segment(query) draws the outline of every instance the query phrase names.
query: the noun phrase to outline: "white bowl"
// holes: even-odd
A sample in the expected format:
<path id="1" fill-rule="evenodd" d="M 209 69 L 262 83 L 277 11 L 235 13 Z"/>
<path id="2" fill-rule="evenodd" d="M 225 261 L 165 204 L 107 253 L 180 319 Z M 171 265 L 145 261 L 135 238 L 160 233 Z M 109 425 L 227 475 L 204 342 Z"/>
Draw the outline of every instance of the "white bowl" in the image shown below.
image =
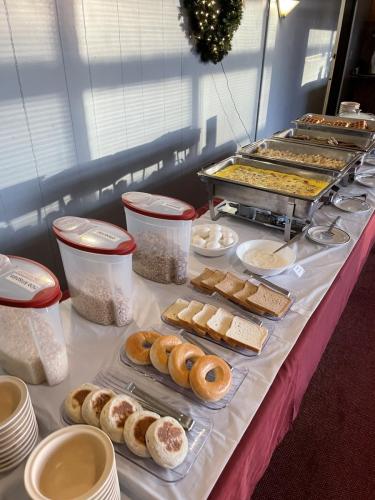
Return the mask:
<path id="1" fill-rule="evenodd" d="M 268 253 L 271 253 L 284 244 L 284 242 L 269 240 L 250 240 L 239 245 L 236 252 L 238 257 L 244 265 L 250 272 L 263 276 L 271 276 L 279 274 L 294 265 L 296 258 L 296 254 L 289 246 L 277 253 L 286 261 L 284 265 L 277 267 L 259 267 L 249 263 L 245 259 L 246 253 L 250 250 L 258 249 Z"/>
<path id="2" fill-rule="evenodd" d="M 34 500 L 47 499 L 56 489 L 60 494 L 64 490 L 78 500 L 99 499 L 101 495 L 115 479 L 113 475 L 115 460 L 113 446 L 108 436 L 102 430 L 86 425 L 75 425 L 70 427 L 66 427 L 49 435 L 34 449 L 27 462 L 24 474 L 24 484 L 30 498 Z"/>
<path id="3" fill-rule="evenodd" d="M 210 249 L 201 247 L 193 244 L 191 240 L 191 246 L 195 252 L 201 255 L 208 257 L 218 257 L 223 255 L 229 251 L 232 248 L 237 245 L 239 238 L 237 233 L 232 229 L 226 226 L 221 225 L 217 224 L 202 224 L 193 226 L 193 231 L 199 230 L 201 228 L 209 228 L 213 226 L 230 231 L 231 235 L 234 240 L 232 244 L 216 249 Z"/>
<path id="4" fill-rule="evenodd" d="M 25 383 L 20 379 L 16 377 L 3 375 L 5 376 L 0 376 L 0 399 L 2 402 L 2 406 L 0 410 L 0 435 L 6 435 L 7 431 L 11 429 L 13 425 L 22 415 L 29 401 L 28 389 Z"/>

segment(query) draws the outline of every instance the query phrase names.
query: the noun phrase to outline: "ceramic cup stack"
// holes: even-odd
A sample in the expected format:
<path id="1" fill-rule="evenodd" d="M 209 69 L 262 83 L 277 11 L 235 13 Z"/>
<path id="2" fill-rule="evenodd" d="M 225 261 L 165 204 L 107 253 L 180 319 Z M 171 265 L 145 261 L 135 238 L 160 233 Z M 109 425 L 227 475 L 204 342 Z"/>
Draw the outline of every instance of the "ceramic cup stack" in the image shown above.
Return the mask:
<path id="1" fill-rule="evenodd" d="M 340 103 L 339 114 L 340 115 L 345 113 L 346 114 L 355 114 L 359 113 L 360 109 L 360 103 L 356 102 L 344 101 Z"/>
<path id="2" fill-rule="evenodd" d="M 19 465 L 30 453 L 36 444 L 38 437 L 38 426 L 26 384 L 21 380 L 15 377 L 9 376 L 0 376 L 0 474 L 10 471 Z"/>
<path id="3" fill-rule="evenodd" d="M 29 496 L 33 500 L 44 500 L 57 498 L 68 500 L 120 500 L 120 491 L 116 466 L 114 449 L 111 441 L 107 435 L 99 429 L 91 426 L 81 425 L 74 425 L 62 429 L 51 434 L 38 445 L 30 456 L 27 462 L 24 475 L 25 487 Z"/>

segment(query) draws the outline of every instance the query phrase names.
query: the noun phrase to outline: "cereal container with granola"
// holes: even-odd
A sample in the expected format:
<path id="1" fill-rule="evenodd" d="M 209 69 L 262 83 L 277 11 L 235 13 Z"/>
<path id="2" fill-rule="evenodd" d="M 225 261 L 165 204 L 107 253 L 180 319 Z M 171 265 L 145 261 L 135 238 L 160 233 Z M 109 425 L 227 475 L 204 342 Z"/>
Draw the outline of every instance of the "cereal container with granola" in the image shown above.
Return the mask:
<path id="1" fill-rule="evenodd" d="M 88 320 L 98 324 L 124 326 L 132 322 L 132 254 L 136 247 L 133 237 L 125 230 L 112 224 L 98 220 L 67 216 L 55 220 L 53 224 L 53 230 L 58 243 L 63 263 L 73 307 L 82 316 Z"/>
<path id="2" fill-rule="evenodd" d="M 52 272 L 37 262 L 20 257 L 0 255 L 0 367 L 10 374 L 18 377 L 31 384 L 40 384 L 46 381 L 50 385 L 55 385 L 63 381 L 68 373 L 68 361 L 64 337 L 61 324 L 59 309 L 59 301 L 61 297 L 60 286 L 57 279 Z"/>
<path id="3" fill-rule="evenodd" d="M 127 192 L 122 195 L 122 199 L 125 210 L 127 228 L 136 239 L 137 249 L 133 257 L 133 270 L 140 275 L 150 280 L 161 283 L 170 283 L 181 284 L 186 282 L 192 220 L 195 216 L 195 208 L 182 201 L 173 198 L 141 192 Z"/>

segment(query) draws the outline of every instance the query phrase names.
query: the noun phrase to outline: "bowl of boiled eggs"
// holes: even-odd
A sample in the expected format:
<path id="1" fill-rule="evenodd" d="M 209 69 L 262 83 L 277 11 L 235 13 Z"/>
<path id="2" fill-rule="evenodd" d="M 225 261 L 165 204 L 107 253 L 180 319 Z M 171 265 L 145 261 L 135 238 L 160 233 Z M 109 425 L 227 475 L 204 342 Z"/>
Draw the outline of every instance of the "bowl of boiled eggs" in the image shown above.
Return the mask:
<path id="1" fill-rule="evenodd" d="M 237 233 L 228 227 L 217 224 L 204 224 L 192 226 L 192 235 L 191 246 L 195 252 L 201 255 L 209 257 L 217 257 L 225 254 L 229 249 L 234 247 L 238 242 L 239 239 Z"/>

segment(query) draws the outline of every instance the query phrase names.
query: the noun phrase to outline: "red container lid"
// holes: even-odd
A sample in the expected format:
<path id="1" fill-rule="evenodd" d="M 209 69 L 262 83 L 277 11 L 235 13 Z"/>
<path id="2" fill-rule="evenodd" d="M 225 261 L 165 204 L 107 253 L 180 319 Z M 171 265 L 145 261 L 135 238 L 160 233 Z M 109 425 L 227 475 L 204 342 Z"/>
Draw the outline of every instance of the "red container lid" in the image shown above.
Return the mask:
<path id="1" fill-rule="evenodd" d="M 130 210 L 145 216 L 163 219 L 176 220 L 191 220 L 195 218 L 196 212 L 192 206 L 180 200 L 169 197 L 158 195 L 141 192 L 127 192 L 122 195 L 122 201 L 124 206 Z"/>
<path id="2" fill-rule="evenodd" d="M 0 305 L 23 308 L 43 308 L 51 306 L 60 300 L 62 295 L 59 283 L 55 275 L 48 269 L 44 266 L 34 261 L 20 257 L 0 255 Z"/>
<path id="3" fill-rule="evenodd" d="M 136 247 L 135 241 L 131 235 L 124 229 L 112 224 L 98 220 L 67 216 L 56 219 L 53 223 L 53 231 L 57 238 L 64 243 L 69 246 L 85 252 L 114 255 L 126 255 L 132 253 Z"/>

